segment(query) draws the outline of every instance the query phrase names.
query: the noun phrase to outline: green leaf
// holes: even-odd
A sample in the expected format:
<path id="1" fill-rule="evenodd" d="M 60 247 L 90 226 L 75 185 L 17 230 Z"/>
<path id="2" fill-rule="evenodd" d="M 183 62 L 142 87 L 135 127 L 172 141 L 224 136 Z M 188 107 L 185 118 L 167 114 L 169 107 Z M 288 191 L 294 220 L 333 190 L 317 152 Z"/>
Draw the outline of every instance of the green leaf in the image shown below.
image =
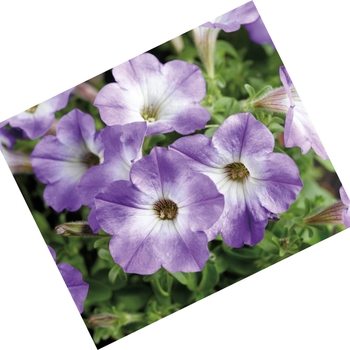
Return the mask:
<path id="1" fill-rule="evenodd" d="M 204 135 L 210 138 L 211 138 L 217 129 L 218 128 L 213 127 L 206 129 L 206 131 L 204 133 Z"/>
<path id="2" fill-rule="evenodd" d="M 305 209 L 304 216 L 308 215 L 310 213 L 311 209 L 311 203 L 309 199 L 310 198 L 305 197 L 307 198 L 304 198 L 304 205 Z"/>
<path id="3" fill-rule="evenodd" d="M 215 265 L 211 262 L 208 262 L 205 266 L 202 271 L 202 278 L 198 288 L 199 291 L 206 292 L 210 290 L 218 283 L 219 279 L 219 275 Z"/>
<path id="4" fill-rule="evenodd" d="M 275 123 L 270 123 L 268 127 L 272 134 L 273 133 L 278 132 L 282 132 L 284 131 L 284 127 L 282 125 Z"/>
<path id="5" fill-rule="evenodd" d="M 282 118 L 278 117 L 272 117 L 271 121 L 269 122 L 273 123 L 282 124 L 280 125 L 284 124 L 284 120 Z"/>
<path id="6" fill-rule="evenodd" d="M 114 262 L 113 258 L 112 258 L 110 253 L 109 250 L 105 249 L 101 248 L 103 249 L 99 249 L 98 254 L 99 257 L 104 260 Z"/>
<path id="7" fill-rule="evenodd" d="M 112 296 L 112 292 L 110 288 L 109 289 L 107 285 L 95 280 L 88 280 L 86 281 L 89 285 L 89 289 L 87 297 L 85 303 L 89 305 L 92 305 L 99 302 L 106 301 L 110 300 Z"/>
<path id="8" fill-rule="evenodd" d="M 175 277 L 175 279 L 179 281 L 181 284 L 186 285 L 187 285 L 188 281 L 188 279 L 185 274 L 181 272 L 176 272 L 178 273 L 171 273 L 171 275 Z"/>
<path id="9" fill-rule="evenodd" d="M 334 173 L 335 171 L 335 170 L 330 160 L 329 159 L 325 160 L 324 160 L 320 157 L 317 155 L 315 155 L 316 160 L 322 165 L 329 171 Z"/>
<path id="10" fill-rule="evenodd" d="M 275 255 L 278 255 L 279 251 L 278 247 L 276 244 L 276 239 L 278 242 L 278 239 L 271 231 L 265 230 L 265 235 L 262 241 L 261 241 L 256 245 L 260 248 L 268 253 Z M 275 240 L 272 239 L 275 238 Z"/>
<path id="11" fill-rule="evenodd" d="M 234 58 L 240 61 L 240 56 L 233 46 L 228 42 L 223 40 L 217 40 L 216 45 L 216 51 L 219 53 L 227 53 L 231 55 Z"/>
<path id="12" fill-rule="evenodd" d="M 109 242 L 111 237 L 105 237 L 97 239 L 94 243 L 94 247 L 95 249 L 100 248 L 103 246 L 104 246 Z"/>
<path id="13" fill-rule="evenodd" d="M 118 276 L 119 272 L 120 274 L 121 267 L 118 265 L 114 265 L 110 271 L 109 270 L 108 277 L 109 279 L 112 284 L 113 284 Z"/>

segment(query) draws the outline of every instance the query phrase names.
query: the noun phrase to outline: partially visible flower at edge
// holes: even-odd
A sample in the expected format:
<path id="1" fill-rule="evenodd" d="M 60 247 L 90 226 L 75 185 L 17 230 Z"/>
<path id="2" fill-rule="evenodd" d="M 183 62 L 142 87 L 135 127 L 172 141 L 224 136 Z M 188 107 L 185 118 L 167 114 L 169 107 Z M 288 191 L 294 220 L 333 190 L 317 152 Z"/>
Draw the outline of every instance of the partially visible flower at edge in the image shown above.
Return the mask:
<path id="1" fill-rule="evenodd" d="M 99 109 L 102 120 L 108 125 L 123 125 L 134 122 L 147 121 L 147 126 L 146 136 L 174 131 L 183 134 L 189 134 L 204 127 L 210 118 L 209 112 L 199 103 L 206 95 L 206 83 L 198 66 L 179 60 L 175 60 L 162 64 L 151 54 L 145 53 L 130 60 L 114 68 L 112 72 L 116 82 L 108 84 L 101 89 L 97 95 L 94 105 Z"/>
<path id="2" fill-rule="evenodd" d="M 341 201 L 340 201 L 329 206 L 318 213 L 309 217 L 304 220 L 306 224 L 316 225 L 323 224 L 344 224 L 348 229 L 350 226 L 350 211 L 349 213 L 350 200 L 342 185 L 339 190 Z"/>
<path id="3" fill-rule="evenodd" d="M 317 155 L 324 159 L 328 159 L 329 158 L 315 129 L 297 93 L 293 93 L 294 86 L 285 67 L 280 67 L 280 78 L 285 89 L 290 102 L 285 121 L 284 138 L 285 147 L 292 147 L 297 146 L 301 148 L 303 154 L 307 153 L 312 146 Z"/>
<path id="4" fill-rule="evenodd" d="M 254 22 L 245 24 L 244 26 L 247 30 L 249 33 L 250 40 L 258 44 L 270 44 L 271 48 L 274 49 L 275 47 L 271 38 L 269 34 L 261 17 L 259 15 L 259 18 Z"/>
<path id="5" fill-rule="evenodd" d="M 210 78 L 214 79 L 215 75 L 214 61 L 217 37 L 221 29 L 227 32 L 233 32 L 239 30 L 241 25 L 254 22 L 258 19 L 259 15 L 253 2 L 249 2 L 218 17 L 211 21 L 205 23 L 198 27 L 193 29 L 194 42 L 202 62 L 207 73 Z"/>
<path id="6" fill-rule="evenodd" d="M 282 66 L 280 69 L 280 77 L 283 87 L 281 87 L 269 90 L 266 94 L 251 102 L 252 107 L 256 109 L 261 109 L 270 112 L 280 113 L 286 116 L 284 130 L 284 143 L 287 148 L 290 148 L 296 146 L 300 147 L 303 154 L 307 153 L 310 149 L 312 147 L 317 155 L 324 159 L 328 159 L 328 156 L 315 129 L 289 76 L 286 69 Z"/>
<path id="7" fill-rule="evenodd" d="M 0 150 L 4 156 L 5 159 L 13 175 L 14 174 L 18 174 L 25 173 L 29 174 L 33 173 L 32 166 L 28 155 L 20 152 L 13 151 L 12 148 L 15 142 L 15 138 L 11 134 L 9 130 L 4 129 L 4 127 L 8 121 L 0 122 Z"/>
<path id="8" fill-rule="evenodd" d="M 279 153 L 273 153 L 274 143 L 274 137 L 264 124 L 258 121 L 249 113 L 240 113 L 227 118 L 215 132 L 212 139 L 200 134 L 181 138 L 168 147 L 177 151 L 184 155 L 189 164 L 194 170 L 204 174 L 211 178 L 225 198 L 225 208 L 219 220 L 210 228 L 205 231 L 209 240 L 214 239 L 221 231 L 224 242 L 231 247 L 238 248 L 246 244 L 255 245 L 264 237 L 264 231 L 269 219 L 274 218 L 276 214 L 285 212 L 294 201 L 303 186 L 297 166 L 289 156 Z"/>
<path id="9" fill-rule="evenodd" d="M 339 190 L 340 194 L 340 197 L 342 202 L 345 206 L 345 207 L 342 212 L 342 220 L 345 226 L 348 228 L 350 227 L 350 213 L 349 209 L 350 205 L 350 200 L 342 185 Z"/>
<path id="10" fill-rule="evenodd" d="M 259 14 L 253 2 L 250 1 L 216 18 L 211 21 L 202 24 L 202 27 L 216 28 L 224 30 L 226 32 L 233 32 L 239 30 L 241 25 L 250 23 L 254 22 L 259 18 Z"/>
<path id="11" fill-rule="evenodd" d="M 89 288 L 89 284 L 84 281 L 83 280 L 81 272 L 69 264 L 64 262 L 56 264 L 58 268 L 65 283 L 78 309 L 80 314 L 84 311 L 84 306 L 83 304 L 87 296 Z M 56 254 L 53 248 L 49 246 L 47 246 L 54 260 L 56 261 Z"/>
<path id="12" fill-rule="evenodd" d="M 66 91 L 39 104 L 30 108 L 23 112 L 7 120 L 12 127 L 17 127 L 23 130 L 30 139 L 35 139 L 40 137 L 44 135 L 49 130 L 53 123 L 55 118 L 55 112 L 62 109 L 67 105 L 70 94 L 74 88 L 71 88 Z"/>
<path id="13" fill-rule="evenodd" d="M 346 208 L 348 207 L 341 202 L 337 202 L 320 211 L 320 212 L 316 214 L 306 218 L 304 220 L 306 224 L 316 225 L 323 224 L 342 224 L 343 222 L 343 213 Z"/>
<path id="14" fill-rule="evenodd" d="M 13 175 L 18 174 L 31 174 L 34 172 L 33 171 L 29 156 L 26 154 L 9 150 L 5 147 L 0 146 L 0 150 L 4 156 L 5 159 Z"/>
<path id="15" fill-rule="evenodd" d="M 49 135 L 44 137 L 35 147 L 30 158 L 36 177 L 42 182 L 47 185 L 44 191 L 44 199 L 47 205 L 51 206 L 55 211 L 60 212 L 65 208 L 71 211 L 76 211 L 81 207 L 82 201 L 79 194 L 78 187 L 79 182 L 87 170 L 103 161 L 103 148 L 100 136 L 100 132 L 95 132 L 95 124 L 93 118 L 88 114 L 84 113 L 78 109 L 75 109 L 70 112 L 61 118 L 57 124 L 56 136 Z"/>

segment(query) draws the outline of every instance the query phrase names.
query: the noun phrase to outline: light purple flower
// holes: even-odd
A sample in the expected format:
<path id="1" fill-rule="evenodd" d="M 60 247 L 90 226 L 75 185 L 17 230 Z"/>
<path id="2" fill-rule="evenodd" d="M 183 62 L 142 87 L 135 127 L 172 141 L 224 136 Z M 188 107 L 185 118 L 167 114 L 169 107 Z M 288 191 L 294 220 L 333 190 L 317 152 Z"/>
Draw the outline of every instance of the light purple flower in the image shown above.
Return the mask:
<path id="1" fill-rule="evenodd" d="M 153 55 L 146 53 L 113 68 L 113 75 L 117 82 L 106 85 L 98 94 L 94 104 L 98 107 L 102 120 L 108 125 L 123 125 L 134 122 L 147 121 L 148 128 L 146 134 L 149 135 L 176 131 L 181 134 L 187 134 L 192 133 L 198 129 L 202 129 L 210 118 L 209 112 L 198 103 L 203 99 L 206 93 L 205 81 L 199 68 L 192 64 L 178 60 L 171 61 L 163 65 Z"/>
<path id="2" fill-rule="evenodd" d="M 44 199 L 47 205 L 51 206 L 55 211 L 60 212 L 65 208 L 71 211 L 76 211 L 81 207 L 82 203 L 78 189 L 78 185 L 85 172 L 94 165 L 98 165 L 103 159 L 103 149 L 99 134 L 95 132 L 95 126 L 93 118 L 88 114 L 84 113 L 78 109 L 74 109 L 66 115 L 61 118 L 57 124 L 57 129 L 56 136 L 49 135 L 44 137 L 36 146 L 33 151 L 31 156 L 31 160 L 34 172 L 36 176 L 39 180 L 47 185 L 44 191 Z"/>
<path id="3" fill-rule="evenodd" d="M 224 201 L 222 195 L 218 192 L 214 183 L 207 177 L 192 171 L 187 164 L 186 160 L 178 153 L 164 148 L 154 147 L 149 156 L 141 158 L 133 165 L 130 172 L 130 181 L 121 180 L 114 182 L 105 188 L 95 199 L 98 220 L 102 228 L 108 233 L 113 235 L 111 239 L 109 248 L 114 261 L 122 267 L 126 273 L 152 274 L 162 267 L 171 272 L 194 272 L 202 270 L 209 257 L 208 243 L 207 236 L 203 231 L 212 226 L 222 213 Z"/>
<path id="4" fill-rule="evenodd" d="M 249 2 L 216 18 L 210 22 L 207 22 L 200 26 L 193 29 L 194 41 L 199 55 L 209 77 L 213 79 L 215 78 L 215 69 L 214 65 L 215 55 L 215 50 L 217 37 L 221 29 L 227 32 L 233 32 L 239 30 L 241 25 L 253 22 L 258 19 L 259 15 L 253 2 Z"/>
<path id="5" fill-rule="evenodd" d="M 222 29 L 226 32 L 233 32 L 239 30 L 241 25 L 244 24 L 251 23 L 257 20 L 259 16 L 259 14 L 253 2 L 251 1 L 247 3 L 224 14 L 220 16 L 209 22 L 204 23 L 202 26 L 205 27 Z"/>
<path id="6" fill-rule="evenodd" d="M 84 309 L 84 305 L 83 304 L 87 296 L 89 287 L 88 283 L 85 282 L 84 283 L 81 272 L 69 264 L 64 262 L 56 264 L 68 289 L 80 313 L 82 313 Z M 56 261 L 56 253 L 52 247 L 48 246 L 50 252 L 54 260 Z"/>
<path id="7" fill-rule="evenodd" d="M 55 117 L 55 112 L 62 109 L 67 105 L 70 93 L 72 92 L 74 88 L 72 88 L 50 99 L 30 108 L 23 112 L 13 117 L 8 120 L 9 124 L 13 127 L 17 127 L 22 129 L 30 139 L 35 139 L 40 137 L 44 135 L 50 128 L 54 121 Z"/>
<path id="8" fill-rule="evenodd" d="M 274 143 L 274 138 L 270 131 L 249 113 L 242 113 L 229 117 L 216 131 L 212 139 L 200 134 L 181 138 L 168 147 L 184 155 L 193 169 L 210 177 L 217 186 L 219 192 L 225 196 L 225 208 L 220 218 L 211 228 L 206 230 L 209 240 L 214 239 L 221 231 L 224 242 L 231 247 L 239 248 L 245 244 L 253 245 L 259 242 L 264 236 L 264 230 L 271 215 L 284 212 L 295 199 L 302 187 L 302 183 L 297 166 L 291 158 L 284 154 L 273 153 Z"/>
<path id="9" fill-rule="evenodd" d="M 0 150 L 2 153 L 13 175 L 14 174 L 32 174 L 33 172 L 32 166 L 30 160 L 29 155 L 23 153 L 10 150 L 5 147 L 1 146 L 1 142 L 0 145 Z"/>
<path id="10" fill-rule="evenodd" d="M 284 135 L 284 142 L 286 147 L 292 147 L 297 146 L 301 148 L 303 154 L 307 153 L 312 146 L 317 155 L 324 159 L 328 159 L 329 158 L 313 125 L 300 98 L 297 93 L 285 67 L 280 67 L 280 78 L 287 94 L 289 101 L 288 110 L 286 115 Z"/>
<path id="11" fill-rule="evenodd" d="M 13 146 L 15 142 L 15 139 L 8 130 L 3 127 L 6 126 L 8 122 L 9 121 L 2 121 L 4 122 L 0 122 L 0 151 L 4 145 L 7 149 L 11 149 Z"/>
<path id="12" fill-rule="evenodd" d="M 299 96 L 286 70 L 283 66 L 280 69 L 280 78 L 283 86 L 269 91 L 264 95 L 255 100 L 251 101 L 251 105 L 257 109 L 262 109 L 271 112 L 280 113 L 286 115 L 284 130 L 284 140 L 285 146 L 289 148 L 296 146 L 300 147 L 303 154 L 307 153 L 312 146 L 317 155 L 324 159 L 328 159 L 328 156 L 311 121 Z"/>
<path id="13" fill-rule="evenodd" d="M 100 229 L 98 222 L 96 221 L 94 199 L 97 194 L 108 185 L 117 180 L 129 180 L 130 167 L 136 161 L 142 157 L 142 148 L 144 137 L 147 127 L 146 122 L 136 122 L 122 126 L 123 125 L 107 126 L 101 133 L 101 138 L 104 148 L 104 159 L 103 163 L 88 169 L 81 180 L 78 186 L 83 205 L 87 205 L 92 209 L 89 215 L 88 219 L 90 227 L 96 232 Z"/>
<path id="14" fill-rule="evenodd" d="M 270 44 L 272 48 L 276 48 L 275 47 L 271 38 L 260 16 L 259 17 L 256 21 L 255 21 L 251 23 L 245 24 L 245 27 L 249 33 L 249 36 L 252 41 L 258 44 Z"/>
<path id="15" fill-rule="evenodd" d="M 8 121 L 3 121 L 5 122 L 0 122 L 0 149 L 13 175 L 14 174 L 27 173 L 29 174 L 33 172 L 29 157 L 28 155 L 20 152 L 16 152 L 11 149 L 15 143 L 15 138 L 11 134 L 10 130 L 4 128 Z"/>
<path id="16" fill-rule="evenodd" d="M 343 211 L 342 214 L 342 219 L 344 224 L 348 229 L 350 226 L 350 211 L 349 213 L 350 200 L 348 196 L 343 187 L 344 186 L 341 186 L 339 191 L 341 200 L 346 207 Z"/>

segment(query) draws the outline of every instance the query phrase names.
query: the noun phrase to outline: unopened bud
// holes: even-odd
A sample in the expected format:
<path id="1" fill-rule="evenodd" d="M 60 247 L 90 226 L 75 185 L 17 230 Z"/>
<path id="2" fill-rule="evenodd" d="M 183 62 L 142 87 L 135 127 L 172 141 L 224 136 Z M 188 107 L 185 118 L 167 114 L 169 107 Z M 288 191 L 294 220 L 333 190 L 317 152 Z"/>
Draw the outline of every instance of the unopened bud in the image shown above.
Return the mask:
<path id="1" fill-rule="evenodd" d="M 14 174 L 31 174 L 34 172 L 33 171 L 29 156 L 26 154 L 6 149 L 5 147 L 1 147 L 1 145 L 0 144 L 0 149 L 3 154 L 6 161 L 13 175 Z"/>
<path id="2" fill-rule="evenodd" d="M 342 224 L 343 222 L 342 215 L 343 211 L 346 207 L 342 202 L 338 202 L 323 210 L 319 213 L 310 217 L 305 219 L 304 222 L 307 224 Z"/>
<path id="3" fill-rule="evenodd" d="M 88 320 L 88 323 L 94 326 L 99 327 L 108 327 L 117 323 L 120 318 L 119 316 L 111 313 L 103 313 L 95 315 L 91 316 Z"/>
<path id="4" fill-rule="evenodd" d="M 269 91 L 258 98 L 252 101 L 251 104 L 254 109 L 261 109 L 270 112 L 275 112 L 279 113 L 286 114 L 290 106 L 290 102 L 287 94 L 284 87 L 280 87 Z"/>
<path id="5" fill-rule="evenodd" d="M 87 222 L 79 221 L 78 222 L 74 222 L 64 223 L 59 225 L 55 227 L 55 229 L 59 235 L 66 236 L 92 236 L 90 235 L 96 236 L 93 232 L 91 228 L 88 224 Z"/>

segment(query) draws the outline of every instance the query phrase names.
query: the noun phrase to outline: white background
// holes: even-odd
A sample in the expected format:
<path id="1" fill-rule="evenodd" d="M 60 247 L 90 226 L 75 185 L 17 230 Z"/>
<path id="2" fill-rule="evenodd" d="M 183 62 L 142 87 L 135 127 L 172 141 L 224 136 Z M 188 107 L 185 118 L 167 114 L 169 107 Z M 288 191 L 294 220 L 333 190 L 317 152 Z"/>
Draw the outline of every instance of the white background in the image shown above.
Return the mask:
<path id="1" fill-rule="evenodd" d="M 1 59 L 0 70 L 1 107 L 0 120 L 6 119 L 26 109 L 168 40 L 244 3 L 238 0 L 202 1 L 179 0 L 171 2 L 159 1 L 105 1 L 98 4 L 94 1 L 56 1 L 45 2 L 29 1 L 2 2 L 0 6 Z M 347 230 L 296 255 L 104 348 L 107 349 L 187 349 L 191 347 L 203 349 L 225 348 L 248 349 L 348 349 L 349 299 L 349 232 Z M 42 238 L 2 156 L 0 156 L 0 233 L 2 237 L 0 258 L 1 294 L 1 331 L 5 349 L 35 348 L 42 349 L 96 349 L 54 264 Z M 346 2 L 337 0 L 331 2 L 264 0 L 256 0 L 255 3 L 287 68 L 344 186 L 350 190 L 348 145 L 349 141 L 348 104 L 349 58 L 347 53 L 348 39 L 348 20 Z"/>

